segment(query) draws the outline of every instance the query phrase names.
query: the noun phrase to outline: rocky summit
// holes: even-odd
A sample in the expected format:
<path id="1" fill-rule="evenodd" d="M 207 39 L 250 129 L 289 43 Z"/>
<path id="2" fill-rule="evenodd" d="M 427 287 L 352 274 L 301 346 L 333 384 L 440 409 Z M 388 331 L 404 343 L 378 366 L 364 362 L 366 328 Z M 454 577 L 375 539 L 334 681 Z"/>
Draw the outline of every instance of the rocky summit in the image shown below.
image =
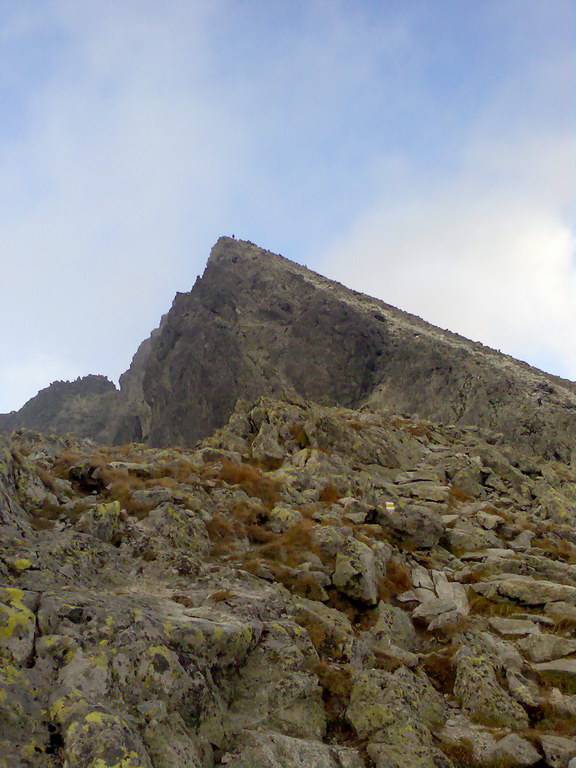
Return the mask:
<path id="1" fill-rule="evenodd" d="M 7 768 L 572 768 L 576 765 L 576 476 L 575 386 L 350 290 L 248 243 L 220 239 L 201 278 L 190 293 L 179 295 L 157 331 L 140 347 L 118 390 L 102 376 L 53 384 L 16 413 L 3 416 L 0 450 L 0 767 Z"/>
<path id="2" fill-rule="evenodd" d="M 576 384 L 543 372 L 489 348 L 433 326 L 416 317 L 344 287 L 286 259 L 247 242 L 221 237 L 213 248 L 205 270 L 189 293 L 179 293 L 156 331 L 139 348 L 128 371 L 120 379 L 120 392 L 102 376 L 90 376 L 75 382 L 56 382 L 27 403 L 20 411 L 0 416 L 0 429 L 9 430 L 24 427 L 38 431 L 76 434 L 114 445 L 138 440 L 159 447 L 178 445 L 189 447 L 226 424 L 239 399 L 253 399 L 263 395 L 281 398 L 301 398 L 318 404 L 404 413 L 446 424 L 483 427 L 501 433 L 508 441 L 538 455 L 570 462 L 576 443 Z"/>

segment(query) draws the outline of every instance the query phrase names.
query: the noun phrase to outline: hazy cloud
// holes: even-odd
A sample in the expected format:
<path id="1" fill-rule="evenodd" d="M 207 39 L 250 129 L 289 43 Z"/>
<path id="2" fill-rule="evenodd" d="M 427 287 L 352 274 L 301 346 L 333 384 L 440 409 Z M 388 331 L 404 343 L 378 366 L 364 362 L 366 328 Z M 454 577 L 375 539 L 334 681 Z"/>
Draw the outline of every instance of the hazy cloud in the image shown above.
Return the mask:
<path id="1" fill-rule="evenodd" d="M 267 0 L 165 0 L 85 0 L 21 0 L 0 8 L 0 411 L 16 408 L 51 380 L 98 372 L 115 377 L 126 368 L 134 351 L 168 308 L 176 290 L 189 290 L 217 236 L 233 232 L 421 315 L 558 371 L 574 372 L 569 341 L 574 332 L 571 190 L 572 127 L 566 100 L 574 85 L 574 52 L 569 30 L 574 8 L 568 0 L 488 0 L 463 15 L 460 0 L 408 4 L 312 0 L 272 3 Z"/>
<path id="2" fill-rule="evenodd" d="M 572 199 L 572 169 L 576 160 L 576 144 L 561 139 L 518 141 L 514 147 L 474 147 L 459 172 L 431 188 L 406 179 L 398 183 L 399 197 L 394 203 L 389 199 L 377 200 L 357 219 L 346 236 L 336 241 L 324 256 L 323 267 L 334 278 L 433 322 L 566 377 L 576 378 L 576 235 L 567 213 Z"/>

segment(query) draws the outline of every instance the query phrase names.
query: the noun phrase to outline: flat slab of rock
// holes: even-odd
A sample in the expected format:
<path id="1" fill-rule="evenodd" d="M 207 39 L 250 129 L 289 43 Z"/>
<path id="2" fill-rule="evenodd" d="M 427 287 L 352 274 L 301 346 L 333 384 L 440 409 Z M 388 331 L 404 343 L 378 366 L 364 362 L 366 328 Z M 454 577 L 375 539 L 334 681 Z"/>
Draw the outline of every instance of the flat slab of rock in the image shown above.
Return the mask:
<path id="1" fill-rule="evenodd" d="M 550 634 L 541 633 L 530 636 L 518 642 L 518 645 L 531 661 L 538 662 L 547 662 L 558 659 L 576 652 L 576 641 Z"/>
<path id="2" fill-rule="evenodd" d="M 515 636 L 535 634 L 540 632 L 538 625 L 531 621 L 527 620 L 521 620 L 498 617 L 491 617 L 489 621 L 490 626 L 501 635 L 510 635 Z"/>
<path id="3" fill-rule="evenodd" d="M 438 598 L 422 603 L 412 613 L 412 619 L 422 619 L 428 623 L 440 615 L 445 613 L 457 611 L 457 605 L 455 601 Z"/>
<path id="4" fill-rule="evenodd" d="M 576 682 L 576 659 L 559 659 L 557 660 L 535 664 L 531 667 L 547 680 L 556 683 L 561 689 L 564 684 L 568 684 L 571 688 Z"/>
<path id="5" fill-rule="evenodd" d="M 576 587 L 556 583 L 544 580 L 538 580 L 528 576 L 505 575 L 492 580 L 472 585 L 473 590 L 489 599 L 499 602 L 506 601 L 520 602 L 526 605 L 544 605 L 550 602 L 559 601 L 564 601 L 572 605 L 576 604 Z"/>
<path id="6" fill-rule="evenodd" d="M 509 734 L 497 742 L 492 749 L 486 756 L 486 760 L 487 764 L 504 765 L 510 768 L 527 768 L 540 761 L 541 757 L 537 750 L 533 747 L 531 743 L 516 734 Z"/>
<path id="7" fill-rule="evenodd" d="M 569 764 L 576 755 L 576 741 L 574 740 L 562 737 L 545 735 L 541 737 L 541 742 L 546 758 L 547 764 L 553 768 L 568 768 Z"/>

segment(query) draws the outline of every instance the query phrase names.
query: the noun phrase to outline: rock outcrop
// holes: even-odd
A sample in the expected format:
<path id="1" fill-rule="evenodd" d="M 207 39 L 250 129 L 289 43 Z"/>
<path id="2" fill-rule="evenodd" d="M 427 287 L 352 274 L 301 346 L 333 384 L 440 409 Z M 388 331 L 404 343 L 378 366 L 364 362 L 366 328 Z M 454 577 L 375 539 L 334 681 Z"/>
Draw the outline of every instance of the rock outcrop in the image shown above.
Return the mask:
<path id="1" fill-rule="evenodd" d="M 70 408 L 49 408 L 33 399 L 20 412 L 4 417 L 4 428 L 20 426 L 47 431 L 71 431 L 107 442 L 144 441 L 156 446 L 179 445 L 190 446 L 226 423 L 240 398 L 251 400 L 263 395 L 355 408 L 365 406 L 377 411 L 403 413 L 447 424 L 474 426 L 494 432 L 493 443 L 500 432 L 508 442 L 533 453 L 570 462 L 576 442 L 576 385 L 450 332 L 442 330 L 385 303 L 350 290 L 284 258 L 242 241 L 222 237 L 213 249 L 204 273 L 189 293 L 179 293 L 158 330 L 142 346 L 121 382 L 121 393 L 105 393 L 100 406 L 76 404 L 76 410 L 91 412 L 94 423 L 80 417 L 63 418 Z M 466 482 L 472 485 L 478 480 L 470 470 Z"/>
<path id="2" fill-rule="evenodd" d="M 566 768 L 576 755 L 576 474 L 566 463 L 534 457 L 504 443 L 492 444 L 477 430 L 410 418 L 308 403 L 262 398 L 239 404 L 226 426 L 191 450 L 130 445 L 116 448 L 73 437 L 47 436 L 24 430 L 0 441 L 0 766 L 35 768 L 467 768 L 532 765 Z M 456 479 L 471 480 L 465 492 Z"/>
<path id="3" fill-rule="evenodd" d="M 0 431 L 9 432 L 15 429 L 24 428 L 42 432 L 73 433 L 80 437 L 89 437 L 102 442 L 110 442 L 113 438 L 112 415 L 117 407 L 118 393 L 113 383 L 104 376 L 90 375 L 71 381 L 57 381 L 42 390 L 19 410 L 0 415 Z"/>

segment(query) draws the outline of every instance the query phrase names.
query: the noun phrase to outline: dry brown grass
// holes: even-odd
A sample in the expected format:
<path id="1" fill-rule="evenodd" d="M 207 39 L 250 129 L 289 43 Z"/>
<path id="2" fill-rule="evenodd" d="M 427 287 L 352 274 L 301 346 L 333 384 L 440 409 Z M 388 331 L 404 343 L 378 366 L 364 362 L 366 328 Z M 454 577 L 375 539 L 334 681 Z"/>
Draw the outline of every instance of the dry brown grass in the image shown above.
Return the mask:
<path id="1" fill-rule="evenodd" d="M 298 445 L 302 449 L 306 448 L 310 446 L 310 441 L 307 434 L 303 423 L 297 422 L 298 423 L 291 424 L 288 429 L 289 433 L 292 438 Z"/>
<path id="2" fill-rule="evenodd" d="M 495 602 L 481 595 L 474 594 L 469 597 L 470 612 L 471 614 L 483 616 L 504 617 L 510 616 L 516 613 L 521 613 L 525 612 L 525 607 L 509 602 Z"/>
<path id="3" fill-rule="evenodd" d="M 451 645 L 439 651 L 431 653 L 421 657 L 420 666 L 426 673 L 435 688 L 443 694 L 451 694 L 453 690 L 455 681 L 456 671 L 452 661 L 454 655 L 457 649 L 457 645 Z"/>
<path id="4" fill-rule="evenodd" d="M 329 481 L 319 493 L 319 501 L 327 503 L 334 503 L 340 499 L 341 495 L 335 485 Z"/>
<path id="5" fill-rule="evenodd" d="M 380 600 L 388 601 L 398 595 L 412 588 L 412 584 L 409 571 L 405 564 L 396 559 L 391 559 L 388 563 L 385 577 L 379 580 L 378 587 L 378 595 Z"/>
<path id="6" fill-rule="evenodd" d="M 348 707 L 352 686 L 352 674 L 349 664 L 331 664 L 320 660 L 315 666 L 314 670 L 319 680 L 320 685 L 332 696 L 338 697 L 344 706 Z"/>
<path id="7" fill-rule="evenodd" d="M 47 470 L 41 467 L 37 466 L 35 469 L 36 473 L 46 488 L 55 494 L 56 490 L 55 479 L 51 473 Z"/>
<path id="8" fill-rule="evenodd" d="M 259 498 L 266 507 L 272 508 L 279 499 L 279 485 L 277 481 L 267 477 L 257 468 L 249 464 L 237 464 L 229 460 L 225 459 L 218 465 L 213 466 L 209 472 L 215 477 L 231 485 L 238 485 L 251 497 Z"/>
<path id="9" fill-rule="evenodd" d="M 58 504 L 45 500 L 42 506 L 32 511 L 30 515 L 30 523 L 33 529 L 38 530 L 48 530 L 53 528 L 56 521 L 62 518 L 72 523 L 77 522 L 81 515 L 88 509 L 90 501 L 90 496 L 85 499 L 76 499 L 72 508 L 65 508 Z"/>
<path id="10" fill-rule="evenodd" d="M 454 485 L 449 485 L 449 498 L 448 503 L 466 502 L 472 500 L 472 496 L 471 496 L 458 486 Z"/>
<path id="11" fill-rule="evenodd" d="M 351 743 L 355 741 L 355 733 L 345 719 L 346 710 L 349 705 L 352 686 L 352 675 L 349 665 L 334 664 L 321 661 L 314 668 L 321 688 L 327 719 L 327 735 L 330 740 L 340 743 Z"/>
<path id="12" fill-rule="evenodd" d="M 223 589 L 215 591 L 208 596 L 208 600 L 215 603 L 218 602 L 222 602 L 230 598 L 233 594 L 230 589 Z"/>
<path id="13" fill-rule="evenodd" d="M 461 584 L 470 585 L 475 584 L 486 580 L 492 573 L 491 568 L 479 568 L 472 570 L 465 574 L 459 579 Z"/>
<path id="14" fill-rule="evenodd" d="M 576 547 L 568 541 L 561 539 L 553 539 L 546 537 L 532 539 L 531 546 L 540 548 L 552 559 L 572 564 L 576 564 Z"/>
<path id="15" fill-rule="evenodd" d="M 569 738 L 573 738 L 576 733 L 576 717 L 563 713 L 557 712 L 548 700 L 551 690 L 551 686 L 542 686 L 540 692 L 543 702 L 539 707 L 534 719 L 535 723 L 531 731 L 538 734 L 544 733 L 548 733 Z"/>
<path id="16" fill-rule="evenodd" d="M 291 592 L 307 599 L 320 601 L 324 599 L 325 594 L 322 588 L 318 583 L 314 575 L 304 569 L 295 572 L 291 569 L 279 563 L 272 562 L 267 564 L 275 579 Z"/>
<path id="17" fill-rule="evenodd" d="M 485 768 L 485 764 L 474 760 L 473 753 L 473 740 L 468 738 L 463 738 L 457 743 L 448 745 L 443 743 L 441 747 L 442 752 L 451 760 L 455 768 Z"/>

